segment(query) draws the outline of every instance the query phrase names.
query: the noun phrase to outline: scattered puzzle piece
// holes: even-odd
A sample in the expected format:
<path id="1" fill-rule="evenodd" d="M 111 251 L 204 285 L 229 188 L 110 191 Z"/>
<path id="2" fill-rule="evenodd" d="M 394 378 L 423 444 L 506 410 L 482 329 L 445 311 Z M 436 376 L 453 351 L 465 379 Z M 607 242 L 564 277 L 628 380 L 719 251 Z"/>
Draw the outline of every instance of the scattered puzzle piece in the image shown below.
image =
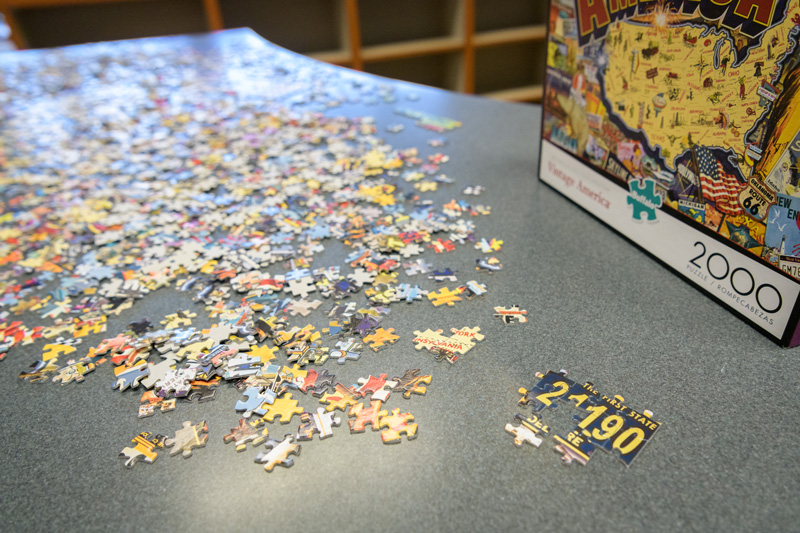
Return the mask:
<path id="1" fill-rule="evenodd" d="M 266 452 L 260 452 L 255 459 L 255 463 L 265 464 L 264 468 L 267 472 L 271 472 L 276 464 L 288 468 L 294 465 L 294 459 L 288 455 L 299 456 L 301 449 L 300 444 L 294 444 L 294 436 L 288 433 L 282 441 L 278 441 L 270 439 L 266 442 L 265 447 L 270 451 Z"/>
<path id="2" fill-rule="evenodd" d="M 387 329 L 379 328 L 370 334 L 364 337 L 363 340 L 366 343 L 376 352 L 388 345 L 395 343 L 400 337 L 394 334 L 395 328 L 389 328 Z"/>
<path id="3" fill-rule="evenodd" d="M 308 371 L 299 389 L 304 393 L 310 392 L 313 396 L 318 397 L 322 396 L 333 384 L 335 379 L 335 375 L 329 373 L 327 369 L 322 370 L 322 372 L 318 373 L 313 369 Z"/>
<path id="4" fill-rule="evenodd" d="M 237 427 L 231 429 L 230 433 L 223 436 L 223 442 L 227 444 L 233 440 L 236 452 L 244 451 L 247 447 L 248 441 L 255 448 L 265 441 L 268 435 L 268 428 L 264 428 L 260 430 L 247 422 L 245 418 L 241 418 Z"/>
<path id="5" fill-rule="evenodd" d="M 462 293 L 458 289 L 452 290 L 446 287 L 444 287 L 438 291 L 433 291 L 428 293 L 427 297 L 432 303 L 436 307 L 443 305 L 453 306 L 457 302 L 462 300 L 459 295 Z"/>
<path id="6" fill-rule="evenodd" d="M 156 409 L 160 408 L 161 412 L 167 412 L 175 409 L 177 400 L 175 398 L 167 400 L 156 395 L 155 392 L 149 390 L 145 392 L 139 401 L 145 405 L 140 405 L 138 413 L 138 418 L 143 418 L 153 416 L 155 413 Z"/>
<path id="7" fill-rule="evenodd" d="M 371 375 L 367 378 L 359 378 L 357 382 L 361 385 L 353 391 L 362 397 L 368 394 L 373 394 L 383 388 L 387 380 L 388 375 L 384 373 L 377 377 Z"/>
<path id="8" fill-rule="evenodd" d="M 499 306 L 494 308 L 495 313 L 493 317 L 500 319 L 507 325 L 511 325 L 515 322 L 520 323 L 527 323 L 528 319 L 525 315 L 527 315 L 527 310 L 522 310 L 517 304 L 509 308 Z"/>
<path id="9" fill-rule="evenodd" d="M 174 455 L 181 452 L 184 458 L 190 457 L 194 448 L 205 446 L 208 438 L 208 427 L 205 421 L 195 424 L 190 421 L 184 421 L 183 428 L 176 431 L 174 438 L 169 438 L 164 442 L 164 446 L 172 448 L 170 455 Z"/>
<path id="10" fill-rule="evenodd" d="M 125 390 L 129 387 L 133 388 L 137 388 L 140 381 L 146 377 L 150 373 L 150 368 L 145 361 L 140 361 L 139 363 L 131 367 L 119 366 L 114 369 L 115 379 L 114 383 L 112 383 L 112 389 L 117 389 L 121 392 Z"/>
<path id="11" fill-rule="evenodd" d="M 367 423 L 370 425 L 372 430 L 376 431 L 380 430 L 380 419 L 388 415 L 388 411 L 381 410 L 381 401 L 372 400 L 369 408 L 364 408 L 363 403 L 357 403 L 350 408 L 348 415 L 350 417 L 355 417 L 355 420 L 348 420 L 351 433 L 360 433 L 365 431 Z"/>
<path id="12" fill-rule="evenodd" d="M 402 434 L 405 433 L 408 440 L 412 440 L 416 438 L 417 434 L 417 423 L 410 424 L 415 418 L 409 413 L 400 413 L 400 408 L 392 409 L 392 414 L 381 418 L 380 421 L 380 428 L 388 428 L 381 431 L 381 437 L 384 444 L 400 443 Z"/>
<path id="13" fill-rule="evenodd" d="M 318 434 L 320 439 L 324 439 L 333 435 L 332 427 L 338 427 L 341 423 L 341 419 L 332 412 L 327 412 L 320 406 L 315 413 L 304 412 L 301 416 L 302 423 L 299 428 L 296 439 L 299 441 L 305 441 L 312 440 L 314 434 Z"/>
<path id="14" fill-rule="evenodd" d="M 120 452 L 119 457 L 124 457 L 126 460 L 124 464 L 128 468 L 133 468 L 139 460 L 149 463 L 153 463 L 157 458 L 157 448 L 163 448 L 165 444 L 165 437 L 151 432 L 142 432 L 131 441 L 136 445 L 133 447 L 126 447 Z"/>
<path id="15" fill-rule="evenodd" d="M 337 363 L 342 364 L 349 360 L 358 360 L 362 354 L 358 350 L 362 347 L 361 343 L 356 342 L 353 337 L 343 340 L 336 343 L 338 350 L 335 350 L 330 353 L 331 357 L 337 358 Z"/>
<path id="16" fill-rule="evenodd" d="M 420 369 L 408 369 L 402 377 L 393 377 L 391 380 L 397 382 L 392 391 L 403 392 L 404 399 L 409 399 L 412 393 L 424 395 L 428 389 L 423 385 L 429 385 L 432 379 L 432 375 L 420 375 Z"/>
<path id="17" fill-rule="evenodd" d="M 84 362 L 78 361 L 78 362 L 70 364 L 60 369 L 56 375 L 52 379 L 53 382 L 59 382 L 63 385 L 73 382 L 81 382 L 85 379 L 84 376 L 94 370 L 96 365 L 90 362 Z"/>
<path id="18" fill-rule="evenodd" d="M 197 317 L 196 313 L 187 310 L 184 310 L 165 316 L 165 319 L 160 322 L 166 330 L 170 330 L 186 326 L 190 326 L 192 323 L 191 319 Z"/>
<path id="19" fill-rule="evenodd" d="M 276 417 L 280 417 L 280 423 L 285 424 L 289 423 L 294 415 L 303 413 L 304 409 L 298 406 L 298 402 L 292 399 L 291 393 L 285 393 L 282 397 L 278 398 L 270 405 L 264 405 L 266 411 L 262 418 L 268 422 L 273 422 Z"/>
<path id="20" fill-rule="evenodd" d="M 276 393 L 270 390 L 262 391 L 262 387 L 258 386 L 252 386 L 245 390 L 243 394 L 247 399 L 238 401 L 235 405 L 235 409 L 238 413 L 243 411 L 243 417 L 248 418 L 254 414 L 261 416 L 266 413 L 266 406 L 273 403 L 276 398 Z"/>
<path id="21" fill-rule="evenodd" d="M 475 244 L 475 249 L 479 250 L 483 253 L 489 253 L 493 251 L 500 251 L 504 242 L 504 241 L 496 239 L 492 239 L 488 241 L 484 238 Z"/>
<path id="22" fill-rule="evenodd" d="M 354 405 L 358 400 L 358 395 L 351 389 L 346 387 L 340 383 L 336 383 L 333 393 L 327 393 L 320 399 L 320 403 L 327 404 L 326 411 L 332 411 L 338 409 L 344 411 L 346 410 L 348 406 Z"/>
<path id="23" fill-rule="evenodd" d="M 490 274 L 502 270 L 503 266 L 496 257 L 488 257 L 483 259 L 476 259 L 476 270 L 483 272 L 484 271 Z"/>

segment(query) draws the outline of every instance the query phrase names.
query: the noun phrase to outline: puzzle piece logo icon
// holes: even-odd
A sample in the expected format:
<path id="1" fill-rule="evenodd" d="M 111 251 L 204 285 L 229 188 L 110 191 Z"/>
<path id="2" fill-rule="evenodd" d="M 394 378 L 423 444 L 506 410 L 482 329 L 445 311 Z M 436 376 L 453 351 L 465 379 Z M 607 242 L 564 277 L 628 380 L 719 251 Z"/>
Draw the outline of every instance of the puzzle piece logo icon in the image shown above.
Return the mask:
<path id="1" fill-rule="evenodd" d="M 646 220 L 651 222 L 656 221 L 656 213 L 663 203 L 663 197 L 655 191 L 655 181 L 651 179 L 645 179 L 640 181 L 634 180 L 629 183 L 630 192 L 627 199 L 627 203 L 633 207 L 633 218 L 636 220 L 643 220 L 646 216 Z"/>

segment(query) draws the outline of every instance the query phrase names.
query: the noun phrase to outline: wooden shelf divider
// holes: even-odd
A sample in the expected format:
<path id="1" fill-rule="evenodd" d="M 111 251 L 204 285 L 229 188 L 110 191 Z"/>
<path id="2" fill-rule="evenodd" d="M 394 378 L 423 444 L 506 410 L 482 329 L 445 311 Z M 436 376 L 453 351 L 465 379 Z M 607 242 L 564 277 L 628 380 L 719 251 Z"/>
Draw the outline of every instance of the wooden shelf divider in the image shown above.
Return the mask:
<path id="1" fill-rule="evenodd" d="M 528 26 L 475 33 L 474 39 L 475 47 L 484 47 L 515 43 L 533 41 L 544 41 L 546 37 L 546 27 L 543 25 L 532 25 Z"/>

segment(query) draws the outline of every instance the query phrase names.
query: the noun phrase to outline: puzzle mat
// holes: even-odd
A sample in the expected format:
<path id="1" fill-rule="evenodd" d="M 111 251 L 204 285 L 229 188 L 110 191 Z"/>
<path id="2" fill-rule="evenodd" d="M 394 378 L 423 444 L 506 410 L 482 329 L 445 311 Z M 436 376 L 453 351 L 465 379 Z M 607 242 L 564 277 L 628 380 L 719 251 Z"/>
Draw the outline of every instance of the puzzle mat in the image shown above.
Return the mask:
<path id="1" fill-rule="evenodd" d="M 320 527 L 448 531 L 557 529 L 624 530 L 792 529 L 800 515 L 796 497 L 800 474 L 792 414 L 800 407 L 797 391 L 798 351 L 780 349 L 535 178 L 540 114 L 537 107 L 508 105 L 398 83 L 420 95 L 416 108 L 464 120 L 464 127 L 448 136 L 451 171 L 464 183 L 487 185 L 483 198 L 497 211 L 481 222 L 486 233 L 504 236 L 503 260 L 508 275 L 493 277 L 490 295 L 465 307 L 416 306 L 414 314 L 393 313 L 390 325 L 406 336 L 377 355 L 368 350 L 358 365 L 330 366 L 345 383 L 378 370 L 397 376 L 410 367 L 437 371 L 426 397 L 392 404 L 410 407 L 420 425 L 417 439 L 390 447 L 340 431 L 323 446 L 305 449 L 292 468 L 268 474 L 224 444 L 221 437 L 235 425 L 236 390 L 225 387 L 212 410 L 205 404 L 182 405 L 180 410 L 140 421 L 130 412 L 139 395 L 111 394 L 106 379 L 90 379 L 70 387 L 29 385 L 17 379 L 20 363 L 36 358 L 23 346 L 0 365 L 0 450 L 6 458 L 0 477 L 5 492 L 0 517 L 19 531 L 59 525 L 84 530 L 168 528 L 301 530 L 309 512 Z M 577 380 L 592 380 L 601 390 L 623 394 L 630 404 L 652 409 L 663 427 L 629 470 L 601 452 L 584 468 L 562 466 L 549 447 L 518 449 L 503 428 L 517 411 L 518 387 L 532 385 L 534 372 L 564 368 Z M 145 428 L 171 437 L 184 420 L 208 422 L 209 442 L 188 460 L 162 453 L 156 464 L 124 469 L 116 453 Z M 433 364 L 429 354 L 415 350 L 409 339 L 411 331 L 428 327 L 449 328 L 474 323 L 477 314 L 487 339 L 455 365 Z M 493 306 L 518 303 L 529 311 L 527 325 L 508 327 L 492 318 Z M 336 113 L 372 114 L 381 125 L 398 122 L 390 106 L 342 106 Z M 394 145 L 418 144 L 422 131 L 409 126 L 390 140 Z M 140 313 L 161 316 L 174 311 L 176 302 L 156 300 Z M 281 425 L 272 425 L 270 438 L 282 438 Z"/>

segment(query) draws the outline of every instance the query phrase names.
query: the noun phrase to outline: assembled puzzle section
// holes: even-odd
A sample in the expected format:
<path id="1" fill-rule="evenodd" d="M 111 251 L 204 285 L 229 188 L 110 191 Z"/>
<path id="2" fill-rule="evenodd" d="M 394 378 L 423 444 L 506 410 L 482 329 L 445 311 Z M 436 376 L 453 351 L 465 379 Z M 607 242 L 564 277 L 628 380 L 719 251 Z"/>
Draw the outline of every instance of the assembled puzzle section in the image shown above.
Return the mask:
<path id="1" fill-rule="evenodd" d="M 551 0 L 540 165 L 541 179 L 666 264 L 677 273 L 780 344 L 791 347 L 800 344 L 797 310 L 800 292 L 800 232 L 796 223 L 800 185 L 800 4 L 786 0 L 723 3 L 711 1 L 668 0 L 620 5 L 610 0 Z"/>
<path id="2" fill-rule="evenodd" d="M 581 413 L 572 417 L 576 425 L 564 435 L 553 434 L 554 450 L 561 455 L 562 461 L 566 464 L 586 465 L 597 447 L 615 456 L 626 466 L 630 466 L 661 426 L 649 410 L 637 411 L 624 403 L 624 398 L 618 395 L 611 397 L 601 394 L 590 381 L 582 385 L 566 377 L 566 371 L 557 372 L 549 371 L 545 374 L 536 373 L 538 380 L 530 389 L 520 388 L 519 393 L 523 395 L 518 404 L 532 409 L 528 416 L 518 413 L 513 418 L 520 423 L 517 427 L 507 423 L 504 430 L 514 436 L 514 445 L 521 446 L 525 443 L 538 448 L 546 437 L 554 433 L 547 422 L 553 412 L 572 406 Z"/>

